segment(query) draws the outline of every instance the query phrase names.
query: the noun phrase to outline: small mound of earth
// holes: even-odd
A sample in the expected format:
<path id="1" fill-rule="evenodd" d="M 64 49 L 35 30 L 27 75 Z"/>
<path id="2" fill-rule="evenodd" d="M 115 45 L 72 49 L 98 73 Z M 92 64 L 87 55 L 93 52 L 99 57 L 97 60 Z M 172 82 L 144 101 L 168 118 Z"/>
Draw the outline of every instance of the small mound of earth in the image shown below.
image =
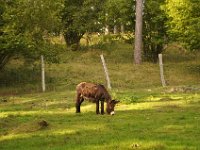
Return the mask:
<path id="1" fill-rule="evenodd" d="M 47 121 L 43 120 L 38 120 L 40 121 L 36 120 L 38 121 L 32 121 L 25 123 L 22 124 L 12 130 L 11 133 L 16 133 L 14 134 L 19 133 L 25 133 L 38 131 L 44 129 L 46 129 L 49 125 L 49 123 Z"/>
<path id="2" fill-rule="evenodd" d="M 0 103 L 4 103 L 8 102 L 8 99 L 4 98 L 1 98 L 0 101 Z"/>
<path id="3" fill-rule="evenodd" d="M 43 128 L 47 127 L 49 124 L 44 120 L 42 120 L 38 122 L 38 125 Z"/>
<path id="4" fill-rule="evenodd" d="M 184 86 L 182 87 L 173 87 L 168 90 L 169 93 L 186 93 L 199 91 L 200 89 L 194 87 L 190 87 Z"/>

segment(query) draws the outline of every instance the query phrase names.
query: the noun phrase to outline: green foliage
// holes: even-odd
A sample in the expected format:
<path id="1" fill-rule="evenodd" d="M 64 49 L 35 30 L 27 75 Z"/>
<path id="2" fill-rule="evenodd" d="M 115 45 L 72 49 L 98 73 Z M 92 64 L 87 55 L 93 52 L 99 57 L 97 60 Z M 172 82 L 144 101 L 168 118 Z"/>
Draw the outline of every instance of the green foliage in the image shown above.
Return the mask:
<path id="1" fill-rule="evenodd" d="M 4 1 L 1 0 L 0 3 L 0 36 L 2 34 L 2 30 L 1 27 L 2 27 L 4 23 L 3 16 L 2 16 L 4 12 Z"/>
<path id="2" fill-rule="evenodd" d="M 0 27 L 0 69 L 2 69 L 11 57 L 18 55 L 22 55 L 26 58 L 30 58 L 34 59 L 39 57 L 42 53 L 44 55 L 48 53 L 49 54 L 45 56 L 52 56 L 56 53 L 54 51 L 46 49 L 48 46 L 51 50 L 54 47 L 48 38 L 53 34 L 59 33 L 60 27 L 60 23 L 58 13 L 60 9 L 62 4 L 60 0 L 55 1 L 43 0 L 35 0 L 31 1 L 21 0 L 17 1 L 7 1 L 1 2 L 1 6 L 0 10 L 1 10 L 0 18 L 3 22 Z"/>
<path id="3" fill-rule="evenodd" d="M 29 50 L 31 50 L 32 44 L 33 44 L 30 40 L 23 36 L 21 34 L 17 35 L 12 32 L 4 32 L 0 37 L 0 44 L 1 42 L 0 51 L 0 71 L 6 65 L 10 58 L 19 54 L 21 54 Z"/>
<path id="4" fill-rule="evenodd" d="M 199 50 L 200 48 L 200 32 L 199 34 L 200 28 L 200 12 L 199 14 L 200 6 L 200 2 L 197 0 L 178 0 L 176 1 L 172 0 L 168 0 L 166 1 L 166 5 L 164 8 L 165 11 L 168 16 L 169 20 L 167 24 L 169 31 L 168 31 L 173 40 L 176 40 L 182 43 L 185 48 L 191 50 Z"/>
<path id="5" fill-rule="evenodd" d="M 116 1 L 110 0 L 103 1 L 99 0 L 91 1 L 93 0 L 79 0 L 75 1 L 69 0 L 65 0 L 65 6 L 62 12 L 62 19 L 64 26 L 64 34 L 65 40 L 67 45 L 72 47 L 74 49 L 78 49 L 80 40 L 86 32 L 102 32 L 106 24 L 111 26 L 124 24 L 127 27 L 131 28 L 131 32 L 132 31 L 134 18 L 134 14 L 132 13 L 133 1 L 120 0 Z"/>
<path id="6" fill-rule="evenodd" d="M 62 4 L 59 0 L 55 1 L 43 0 L 36 0 L 28 1 L 24 0 L 20 0 L 18 1 L 14 1 L 9 6 L 7 3 L 6 11 L 4 16 L 5 20 L 10 24 L 7 25 L 7 29 L 12 30 L 13 30 L 17 33 L 27 34 L 35 41 L 39 41 L 43 40 L 44 36 L 48 36 L 49 33 L 56 33 L 57 30 L 60 26 L 59 22 L 58 13 L 61 8 L 61 4 Z"/>
<path id="7" fill-rule="evenodd" d="M 159 53 L 162 53 L 164 44 L 166 43 L 166 39 L 167 37 L 166 32 L 167 30 L 165 26 L 165 23 L 167 19 L 165 13 L 161 8 L 162 4 L 163 6 L 164 0 L 152 0 L 150 1 L 145 1 L 144 13 L 143 20 L 144 18 L 144 23 L 143 27 L 144 31 L 143 31 L 144 55 L 145 60 L 153 62 L 157 62 Z"/>
<path id="8" fill-rule="evenodd" d="M 61 14 L 62 16 L 62 21 L 64 25 L 64 36 L 67 46 L 72 46 L 75 50 L 79 48 L 80 39 L 81 39 L 86 32 L 94 32 L 99 30 L 99 24 L 98 20 L 99 16 L 98 16 L 102 6 L 103 5 L 100 4 L 104 2 L 101 0 L 65 0 L 64 3 L 64 7 Z"/>
<path id="9" fill-rule="evenodd" d="M 126 29 L 129 29 L 131 32 L 133 29 L 133 28 L 135 16 L 133 8 L 134 6 L 135 0 L 130 1 L 124 0 L 106 0 L 105 4 L 104 5 L 104 10 L 102 15 L 103 19 L 104 20 L 102 21 L 111 26 L 116 25 L 120 25 L 122 24 L 126 26 Z"/>

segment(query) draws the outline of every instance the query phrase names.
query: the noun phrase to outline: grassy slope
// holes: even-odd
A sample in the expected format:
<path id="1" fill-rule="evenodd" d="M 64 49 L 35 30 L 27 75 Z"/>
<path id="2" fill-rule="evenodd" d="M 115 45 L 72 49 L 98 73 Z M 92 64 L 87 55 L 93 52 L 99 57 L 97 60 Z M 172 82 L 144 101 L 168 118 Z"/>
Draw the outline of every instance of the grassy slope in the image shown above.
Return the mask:
<path id="1" fill-rule="evenodd" d="M 146 96 L 138 94 L 140 96 L 147 100 L 146 101 L 129 104 L 122 103 L 117 106 L 116 109 L 117 114 L 115 116 L 101 115 L 96 115 L 94 111 L 96 107 L 92 104 L 88 103 L 84 103 L 81 114 L 75 114 L 72 101 L 65 97 L 65 93 L 62 92 L 58 93 L 50 93 L 34 95 L 26 95 L 19 97 L 13 97 L 7 100 L 8 102 L 1 104 L 0 123 L 0 149 L 81 149 L 96 149 L 100 150 L 107 149 L 146 149 L 199 149 L 200 132 L 200 115 L 199 111 L 200 107 L 200 94 L 162 94 L 158 95 L 152 94 L 150 98 Z M 48 121 L 49 127 L 42 127 L 37 124 L 42 120 Z"/>
<path id="2" fill-rule="evenodd" d="M 23 94 L 15 96 L 8 96 L 0 97 L 0 149 L 78 149 L 97 150 L 112 149 L 176 149 L 200 149 L 200 125 L 200 115 L 199 111 L 200 107 L 199 80 L 199 61 L 198 56 L 183 54 L 178 55 L 179 51 L 171 53 L 171 51 L 166 54 L 164 58 L 166 78 L 170 88 L 161 88 L 160 85 L 158 65 L 146 63 L 140 66 L 134 66 L 132 63 L 132 50 L 130 45 L 123 44 L 119 44 L 109 47 L 110 51 L 100 51 L 92 50 L 81 52 L 68 52 L 63 56 L 61 64 L 53 64 L 47 68 L 47 75 L 55 78 L 56 91 L 52 92 L 43 93 Z M 75 114 L 74 103 L 75 85 L 82 81 L 87 81 L 105 83 L 105 81 L 99 56 L 102 52 L 105 56 L 111 79 L 113 89 L 112 96 L 122 101 L 116 108 L 116 116 L 103 115 L 95 115 L 95 105 L 87 102 L 82 104 L 82 114 Z M 183 89 L 171 90 L 172 87 L 178 85 L 193 85 L 187 89 Z M 43 127 L 38 124 L 42 119 L 48 122 L 48 127 Z M 174 49 L 173 46 L 168 49 Z"/>
<path id="3" fill-rule="evenodd" d="M 132 89 L 136 90 L 146 88 L 144 89 L 149 89 L 161 86 L 158 64 L 154 64 L 146 62 L 139 66 L 133 64 L 133 59 L 132 52 L 133 54 L 132 46 L 127 44 L 119 44 L 121 43 L 108 46 L 103 46 L 103 50 L 96 50 L 96 49 L 77 51 L 73 52 L 71 51 L 67 51 L 61 55 L 61 64 L 56 64 L 46 65 L 46 69 L 47 89 L 56 90 L 58 91 L 68 89 L 74 90 L 75 86 L 80 82 L 85 81 L 95 82 L 99 83 L 106 84 L 105 77 L 103 69 L 99 55 L 103 53 L 105 58 L 110 76 L 112 86 L 114 90 L 128 90 Z M 173 45 L 168 48 L 163 57 L 164 65 L 164 72 L 167 83 L 170 86 L 190 86 L 190 85 L 194 86 L 200 83 L 200 54 L 189 54 L 178 49 Z M 13 69 L 17 67 L 16 66 L 16 60 L 7 67 L 11 70 L 6 74 L 5 72 L 4 78 L 0 77 L 1 79 L 7 78 L 6 83 L 12 85 L 8 88 L 0 87 L 0 93 L 4 94 L 11 93 L 17 93 L 34 91 L 36 88 L 38 92 L 41 90 L 40 75 L 40 65 L 36 68 L 32 69 L 32 66 L 30 66 L 28 71 L 19 67 L 19 70 Z M 27 82 L 32 79 L 36 79 L 33 86 L 33 82 Z M 39 71 L 35 73 L 33 70 Z"/>

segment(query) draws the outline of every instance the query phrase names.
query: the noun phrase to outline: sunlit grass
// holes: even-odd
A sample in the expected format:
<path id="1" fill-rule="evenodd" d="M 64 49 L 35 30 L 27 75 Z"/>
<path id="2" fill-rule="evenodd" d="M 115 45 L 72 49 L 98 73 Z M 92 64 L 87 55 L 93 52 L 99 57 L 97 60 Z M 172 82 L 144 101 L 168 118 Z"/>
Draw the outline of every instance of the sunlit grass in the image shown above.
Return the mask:
<path id="1" fill-rule="evenodd" d="M 146 92 L 132 93 L 128 91 L 124 91 L 123 93 L 115 91 L 114 94 L 116 98 L 122 94 L 125 99 L 133 98 L 137 95 L 135 102 L 127 103 L 124 100 L 116 106 L 116 116 L 104 115 L 95 115 L 95 104 L 84 102 L 81 108 L 82 114 L 75 114 L 74 101 L 74 92 L 69 91 L 70 96 L 64 101 L 62 92 L 52 97 L 49 96 L 57 93 L 36 94 L 26 95 L 20 97 L 16 96 L 9 99 L 8 102 L 0 103 L 0 107 L 4 107 L 0 113 L 0 149 L 59 149 L 71 149 L 80 150 L 85 149 L 89 150 L 118 149 L 118 150 L 125 149 L 125 150 L 138 149 L 146 150 L 153 149 L 175 149 L 179 150 L 188 149 L 199 149 L 200 129 L 200 115 L 199 111 L 200 107 L 200 95 L 197 93 L 177 93 L 171 94 L 161 91 L 156 94 L 154 90 L 147 93 Z M 28 110 L 24 108 L 24 104 L 28 103 L 33 104 L 31 103 L 42 104 L 42 106 L 38 105 L 37 104 L 33 110 Z M 48 127 L 42 127 L 37 123 L 42 120 L 44 120 L 48 123 Z M 43 101 L 48 97 L 47 105 L 43 105 Z M 18 108 L 11 102 L 16 100 Z M 65 104 L 70 106 L 67 108 L 63 107 Z"/>
<path id="2" fill-rule="evenodd" d="M 0 113 L 0 118 L 5 118 L 11 115 L 12 116 L 19 116 L 34 115 L 44 115 L 59 114 L 64 114 L 67 112 L 65 111 L 48 111 L 43 110 L 39 111 L 14 111 L 4 112 Z"/>
<path id="3" fill-rule="evenodd" d="M 56 64 L 45 64 L 47 91 L 56 91 L 57 92 L 67 90 L 74 90 L 76 85 L 80 82 L 84 81 L 100 83 L 106 85 L 105 77 L 100 57 L 100 53 L 104 55 L 110 77 L 112 89 L 121 90 L 128 90 L 132 89 L 136 90 L 157 88 L 161 86 L 159 67 L 158 63 L 143 62 L 140 66 L 133 64 L 133 48 L 131 44 L 120 42 L 109 44 L 103 49 L 92 47 L 90 49 L 77 51 L 64 51 L 60 57 L 60 63 Z M 200 56 L 197 51 L 197 53 L 176 52 L 177 50 L 176 44 L 170 44 L 163 54 L 164 72 L 165 79 L 168 86 L 194 86 L 200 84 L 200 74 L 199 70 Z M 22 70 L 17 70 L 15 61 L 11 61 L 7 66 L 7 72 L 5 71 L 1 76 L 6 82 L 2 84 L 8 84 L 8 87 L 1 86 L 0 93 L 7 95 L 11 94 L 28 93 L 41 92 L 40 71 L 40 66 L 38 61 L 36 68 L 21 66 Z M 34 70 L 35 68 L 38 72 L 31 77 L 33 78 L 37 77 L 37 81 L 33 83 L 29 83 L 27 79 L 30 79 L 31 75 L 30 72 Z M 19 83 L 23 81 L 25 83 Z M 23 74 L 23 76 L 19 75 Z"/>
<path id="4" fill-rule="evenodd" d="M 61 64 L 46 64 L 46 76 L 51 79 L 51 84 L 47 83 L 47 87 L 51 87 L 51 91 L 47 88 L 47 92 L 41 93 L 36 90 L 31 91 L 33 85 L 19 86 L 7 88 L 3 87 L 0 91 L 5 94 L 0 97 L 0 149 L 5 150 L 36 150 L 41 149 L 66 150 L 105 150 L 109 149 L 114 150 L 130 150 L 134 149 L 147 150 L 166 150 L 170 149 L 177 150 L 195 150 L 200 149 L 200 113 L 199 111 L 200 107 L 199 66 L 199 57 L 187 54 L 179 55 L 173 53 L 174 47 L 172 46 L 167 49 L 163 58 L 165 76 L 168 86 L 164 88 L 161 87 L 158 64 L 154 64 L 146 62 L 139 66 L 133 64 L 132 49 L 132 45 L 121 43 L 112 45 L 108 45 L 106 49 L 93 49 L 78 51 L 67 51 L 61 57 Z M 108 69 L 111 81 L 112 91 L 109 91 L 113 98 L 121 101 L 115 108 L 116 116 L 104 115 L 96 115 L 95 110 L 95 104 L 84 102 L 81 107 L 81 114 L 75 114 L 75 87 L 79 82 L 86 81 L 105 84 L 106 82 L 102 66 L 99 55 L 104 54 Z M 45 120 L 49 125 L 43 127 L 38 123 Z M 39 87 L 42 83 L 38 82 Z M 11 69 L 14 69 L 10 63 Z M 31 94 L 22 94 L 24 93 L 33 93 Z"/>

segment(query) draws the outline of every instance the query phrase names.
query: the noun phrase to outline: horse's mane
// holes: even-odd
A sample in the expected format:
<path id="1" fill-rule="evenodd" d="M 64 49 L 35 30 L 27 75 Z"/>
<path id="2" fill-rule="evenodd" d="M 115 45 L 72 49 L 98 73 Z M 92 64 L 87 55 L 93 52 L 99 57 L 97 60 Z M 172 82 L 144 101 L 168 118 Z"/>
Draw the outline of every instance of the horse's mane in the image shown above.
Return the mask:
<path id="1" fill-rule="evenodd" d="M 100 84 L 97 85 L 100 86 L 105 92 L 104 93 L 106 94 L 105 97 L 106 100 L 112 100 L 111 97 L 111 96 L 107 90 L 104 85 Z"/>

